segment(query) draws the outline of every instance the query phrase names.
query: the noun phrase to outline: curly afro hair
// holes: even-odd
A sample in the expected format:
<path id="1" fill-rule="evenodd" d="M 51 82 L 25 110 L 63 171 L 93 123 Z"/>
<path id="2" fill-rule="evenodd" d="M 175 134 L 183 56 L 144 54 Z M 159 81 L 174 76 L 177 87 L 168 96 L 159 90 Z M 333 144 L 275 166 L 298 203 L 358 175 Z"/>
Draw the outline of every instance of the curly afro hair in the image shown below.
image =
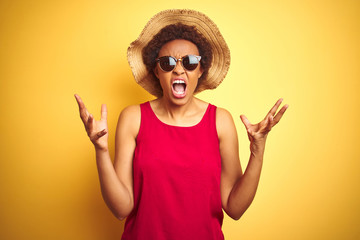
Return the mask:
<path id="1" fill-rule="evenodd" d="M 182 39 L 187 40 L 195 44 L 198 48 L 201 59 L 200 63 L 204 71 L 198 82 L 198 86 L 200 86 L 203 78 L 204 79 L 207 77 L 208 71 L 211 65 L 213 56 L 212 53 L 212 49 L 210 44 L 204 36 L 197 30 L 195 26 L 191 26 L 180 23 L 169 25 L 160 30 L 147 45 L 143 48 L 142 53 L 143 61 L 149 73 L 153 74 L 154 78 L 157 79 L 153 71 L 156 65 L 156 59 L 162 46 L 168 42 L 178 39 Z M 161 90 L 160 84 L 158 83 L 160 88 Z"/>

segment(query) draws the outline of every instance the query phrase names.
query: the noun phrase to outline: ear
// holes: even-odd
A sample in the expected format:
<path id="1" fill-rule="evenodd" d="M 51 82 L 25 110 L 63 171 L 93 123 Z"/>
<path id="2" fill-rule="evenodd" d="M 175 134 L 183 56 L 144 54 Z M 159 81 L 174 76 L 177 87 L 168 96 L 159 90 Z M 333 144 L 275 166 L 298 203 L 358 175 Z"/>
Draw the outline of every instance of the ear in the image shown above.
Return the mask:
<path id="1" fill-rule="evenodd" d="M 199 79 L 202 75 L 204 71 L 204 70 L 201 65 L 200 63 L 200 66 L 198 78 Z"/>
<path id="2" fill-rule="evenodd" d="M 158 73 L 158 69 L 156 65 L 153 70 L 154 73 L 157 78 L 159 79 Z"/>

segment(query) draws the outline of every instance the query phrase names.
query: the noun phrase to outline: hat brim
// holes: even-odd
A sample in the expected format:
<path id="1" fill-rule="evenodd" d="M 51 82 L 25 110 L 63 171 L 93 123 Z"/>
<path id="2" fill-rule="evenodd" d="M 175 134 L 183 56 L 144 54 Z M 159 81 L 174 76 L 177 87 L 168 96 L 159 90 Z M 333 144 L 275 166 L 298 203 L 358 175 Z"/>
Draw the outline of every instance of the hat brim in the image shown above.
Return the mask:
<path id="1" fill-rule="evenodd" d="M 142 50 L 154 36 L 163 28 L 171 24 L 181 23 L 186 25 L 195 26 L 200 33 L 207 39 L 211 46 L 213 54 L 212 64 L 209 69 L 206 79 L 203 79 L 201 83 L 197 88 L 196 93 L 208 89 L 214 89 L 223 81 L 228 71 L 230 64 L 230 51 L 225 41 L 218 28 L 212 20 L 202 13 L 194 10 L 184 9 L 171 9 L 162 11 L 157 14 L 150 19 L 137 39 L 133 42 L 130 45 L 127 52 L 127 58 L 136 82 L 151 94 L 158 97 L 162 95 L 162 91 L 159 88 L 159 84 L 153 84 L 159 81 L 147 70 L 147 69 L 142 59 Z"/>

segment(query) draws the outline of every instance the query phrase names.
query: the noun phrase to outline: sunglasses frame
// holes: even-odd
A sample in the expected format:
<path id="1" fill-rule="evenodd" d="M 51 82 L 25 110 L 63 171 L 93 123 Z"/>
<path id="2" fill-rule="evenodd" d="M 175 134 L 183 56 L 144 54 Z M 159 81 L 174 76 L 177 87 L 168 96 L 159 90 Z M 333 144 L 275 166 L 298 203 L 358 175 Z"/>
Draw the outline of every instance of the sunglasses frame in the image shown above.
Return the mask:
<path id="1" fill-rule="evenodd" d="M 159 64 L 159 66 L 161 70 L 165 72 L 169 72 L 173 71 L 176 67 L 177 62 L 180 61 L 183 68 L 187 71 L 194 71 L 197 67 L 199 64 L 201 60 L 201 56 L 194 55 L 188 54 L 190 55 L 186 55 L 178 59 L 172 56 L 164 56 L 160 57 L 155 60 L 157 64 L 158 62 Z M 172 67 L 174 68 L 168 71 L 164 70 L 161 66 L 160 61 L 161 58 L 163 58 L 166 57 L 174 59 L 176 64 Z M 187 57 L 189 57 L 192 56 L 196 58 L 198 60 L 196 68 L 192 70 L 187 69 L 183 64 L 183 59 Z"/>

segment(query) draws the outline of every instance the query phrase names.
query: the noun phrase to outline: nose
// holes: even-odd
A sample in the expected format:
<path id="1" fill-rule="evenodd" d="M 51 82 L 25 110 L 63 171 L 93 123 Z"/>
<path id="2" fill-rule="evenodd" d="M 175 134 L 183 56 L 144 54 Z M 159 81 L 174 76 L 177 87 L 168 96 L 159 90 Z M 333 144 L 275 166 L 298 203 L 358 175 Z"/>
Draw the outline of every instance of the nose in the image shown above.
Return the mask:
<path id="1" fill-rule="evenodd" d="M 175 74 L 180 75 L 186 72 L 185 71 L 185 70 L 182 65 L 181 60 L 178 60 L 176 63 L 176 65 L 173 71 Z"/>

